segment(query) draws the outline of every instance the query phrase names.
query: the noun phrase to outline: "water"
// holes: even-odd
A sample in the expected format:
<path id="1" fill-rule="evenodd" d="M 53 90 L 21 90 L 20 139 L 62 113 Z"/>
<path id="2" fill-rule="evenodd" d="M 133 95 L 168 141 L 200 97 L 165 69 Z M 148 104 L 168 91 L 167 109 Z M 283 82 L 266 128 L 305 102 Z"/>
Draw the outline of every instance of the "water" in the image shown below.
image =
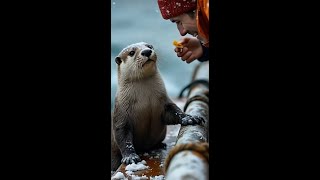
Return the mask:
<path id="1" fill-rule="evenodd" d="M 172 42 L 174 40 L 179 40 L 181 37 L 175 25 L 169 20 L 164 20 L 162 17 L 157 4 L 157 0 L 111 0 L 111 60 L 110 58 L 111 65 L 111 106 L 113 109 L 115 95 L 117 87 L 117 65 L 114 60 L 116 56 L 127 45 L 143 41 L 152 44 L 157 52 L 158 60 L 158 66 L 166 87 L 168 93 L 170 97 L 176 97 L 184 86 L 190 83 L 193 69 L 199 62 L 196 60 L 189 64 L 186 63 L 176 56 Z"/>

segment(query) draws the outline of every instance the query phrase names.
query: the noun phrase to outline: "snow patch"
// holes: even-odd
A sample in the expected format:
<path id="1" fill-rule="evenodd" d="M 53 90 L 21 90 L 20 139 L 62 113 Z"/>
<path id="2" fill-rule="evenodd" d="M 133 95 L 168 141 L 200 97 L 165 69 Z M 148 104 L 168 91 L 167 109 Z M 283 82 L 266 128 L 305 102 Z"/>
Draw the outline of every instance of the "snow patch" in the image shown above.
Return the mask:
<path id="1" fill-rule="evenodd" d="M 132 180 L 148 180 L 148 177 L 145 175 L 142 176 L 132 175 L 131 178 L 132 176 Z"/>
<path id="2" fill-rule="evenodd" d="M 126 171 L 125 173 L 128 175 L 131 175 L 135 172 L 131 171 Z"/>
<path id="3" fill-rule="evenodd" d="M 126 166 L 125 170 L 130 171 L 134 171 L 132 172 L 146 169 L 150 168 L 148 167 L 150 166 L 145 166 L 146 162 L 144 159 L 143 161 L 136 163 L 138 164 L 133 163 Z"/>
<path id="4" fill-rule="evenodd" d="M 125 178 L 124 174 L 122 172 L 118 172 L 110 179 L 113 180 L 127 180 L 127 178 Z"/>
<path id="5" fill-rule="evenodd" d="M 164 180 L 165 179 L 164 175 L 160 175 L 158 176 L 150 177 L 150 180 Z"/>

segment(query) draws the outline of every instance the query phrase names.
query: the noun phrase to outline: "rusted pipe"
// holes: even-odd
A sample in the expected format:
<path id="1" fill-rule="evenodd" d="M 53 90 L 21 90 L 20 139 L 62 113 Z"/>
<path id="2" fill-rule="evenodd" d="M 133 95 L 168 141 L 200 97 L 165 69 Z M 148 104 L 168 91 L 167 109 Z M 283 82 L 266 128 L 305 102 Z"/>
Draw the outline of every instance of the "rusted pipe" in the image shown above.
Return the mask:
<path id="1" fill-rule="evenodd" d="M 197 84 L 190 89 L 188 96 L 188 100 L 192 99 L 192 101 L 187 102 L 187 107 L 185 112 L 193 116 L 200 116 L 205 119 L 205 124 L 197 125 L 181 126 L 178 137 L 177 138 L 176 145 L 169 153 L 165 163 L 165 169 L 166 173 L 165 180 L 173 180 L 194 179 L 205 180 L 209 179 L 208 167 L 209 165 L 208 158 L 209 160 L 209 146 L 208 142 L 209 136 L 208 130 L 209 124 L 209 104 L 208 106 L 209 96 L 208 98 L 209 87 L 202 84 Z M 195 70 L 193 75 L 192 80 L 203 79 L 207 80 L 209 83 L 209 62 L 208 61 L 199 64 Z"/>

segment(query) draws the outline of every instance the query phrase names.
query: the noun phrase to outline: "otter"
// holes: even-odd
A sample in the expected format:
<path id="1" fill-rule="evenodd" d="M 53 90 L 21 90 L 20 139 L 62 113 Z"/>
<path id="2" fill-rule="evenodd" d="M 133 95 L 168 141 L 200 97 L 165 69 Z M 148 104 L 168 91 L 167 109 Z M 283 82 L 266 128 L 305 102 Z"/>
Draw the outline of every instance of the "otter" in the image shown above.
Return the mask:
<path id="1" fill-rule="evenodd" d="M 111 170 L 114 171 L 123 163 L 127 164 L 141 162 L 138 152 L 144 152 L 165 145 L 161 142 L 165 139 L 166 133 L 166 125 L 171 125 L 175 124 L 188 125 L 200 124 L 204 122 L 204 119 L 198 116 L 193 116 L 186 114 L 169 98 L 163 81 L 157 66 L 157 55 L 152 45 L 144 42 L 139 42 L 128 46 L 121 51 L 115 59 L 118 67 L 118 85 L 116 93 L 114 109 L 112 114 L 111 131 Z"/>

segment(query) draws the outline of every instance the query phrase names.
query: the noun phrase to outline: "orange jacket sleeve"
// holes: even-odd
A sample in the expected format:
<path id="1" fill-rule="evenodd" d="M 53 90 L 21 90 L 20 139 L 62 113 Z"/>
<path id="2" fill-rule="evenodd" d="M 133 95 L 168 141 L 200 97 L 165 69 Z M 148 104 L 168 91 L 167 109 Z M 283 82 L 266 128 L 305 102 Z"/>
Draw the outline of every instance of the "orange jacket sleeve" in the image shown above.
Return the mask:
<path id="1" fill-rule="evenodd" d="M 198 7 L 197 18 L 198 34 L 202 37 L 203 37 L 209 42 L 209 0 L 198 0 L 197 5 Z M 205 46 L 209 47 L 209 43 L 207 43 Z"/>

